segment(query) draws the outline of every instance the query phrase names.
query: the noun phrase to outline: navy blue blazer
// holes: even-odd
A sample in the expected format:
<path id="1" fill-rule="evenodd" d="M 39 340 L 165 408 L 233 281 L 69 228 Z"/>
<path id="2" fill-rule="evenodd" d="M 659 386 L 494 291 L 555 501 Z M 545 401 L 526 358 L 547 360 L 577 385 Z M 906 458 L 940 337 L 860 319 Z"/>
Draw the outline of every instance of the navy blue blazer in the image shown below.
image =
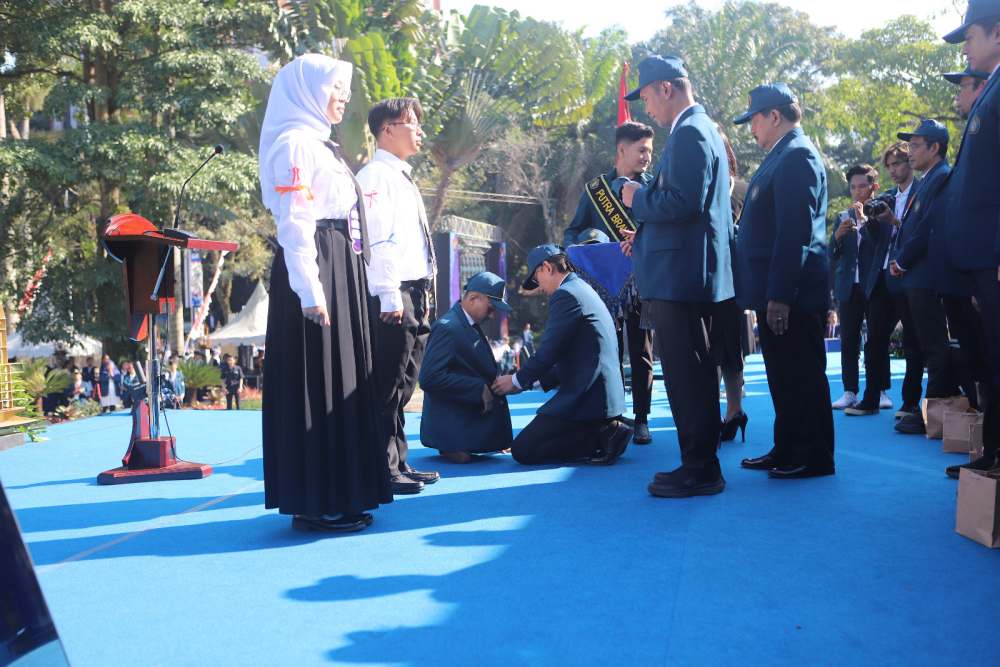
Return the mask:
<path id="1" fill-rule="evenodd" d="M 1000 262 L 1000 159 L 1000 71 L 993 73 L 971 110 L 950 179 L 950 203 L 947 220 L 948 255 L 953 265 L 962 270 L 996 269 Z"/>
<path id="2" fill-rule="evenodd" d="M 542 339 L 536 354 L 528 359 L 516 376 L 519 384 L 526 389 L 539 380 L 546 390 L 559 386 L 556 394 L 538 409 L 537 413 L 573 421 L 601 420 L 620 416 L 625 410 L 624 387 L 619 362 L 616 330 L 607 307 L 593 289 L 574 273 L 569 273 L 561 285 L 549 298 L 549 313 Z"/>
<path id="3" fill-rule="evenodd" d="M 913 204 L 908 209 L 890 253 L 891 257 L 906 271 L 900 281 L 904 289 L 932 289 L 942 294 L 957 295 L 971 294 L 971 287 L 947 261 L 946 252 L 946 220 L 948 200 L 947 184 L 952 167 L 945 161 L 941 161 L 929 170 L 914 195 Z"/>
<path id="4" fill-rule="evenodd" d="M 483 415 L 483 389 L 492 383 L 499 371 L 488 340 L 470 324 L 459 302 L 435 322 L 431 331 L 419 375 L 419 381 L 424 394 L 420 434 L 422 444 L 443 452 L 465 451 L 478 452 L 498 451 L 509 447 L 512 441 L 511 420 L 507 398 L 494 396 L 492 411 Z"/>
<path id="5" fill-rule="evenodd" d="M 574 218 L 564 232 L 562 245 L 565 247 L 577 243 L 580 236 L 589 229 L 597 229 L 607 234 L 614 240 L 593 204 L 586 188 L 581 194 Z M 609 184 L 618 177 L 617 170 L 613 167 L 608 173 L 604 174 Z M 643 184 L 649 183 L 653 178 L 645 171 L 640 178 Z"/>
<path id="6" fill-rule="evenodd" d="M 635 192 L 631 213 L 638 227 L 633 250 L 633 261 L 637 287 L 642 298 L 688 302 L 721 302 L 735 295 L 731 253 L 734 231 L 730 195 L 730 180 L 725 146 L 715 124 L 700 105 L 695 105 L 682 113 L 670 136 L 652 182 Z"/>
<path id="7" fill-rule="evenodd" d="M 737 241 L 741 293 L 738 298 L 744 307 L 765 311 L 769 300 L 785 303 L 808 312 L 826 312 L 829 306 L 829 264 L 826 245 L 827 182 L 825 169 L 819 153 L 800 127 L 796 127 L 777 142 L 767 155 L 750 182 L 749 193 L 742 213 Z"/>
<path id="8" fill-rule="evenodd" d="M 842 303 L 850 300 L 855 282 L 855 276 L 858 269 L 859 255 L 858 231 L 854 229 L 844 234 L 840 241 L 836 240 L 835 235 L 831 235 L 828 248 L 830 259 L 834 266 L 833 273 L 834 282 L 833 293 L 838 302 Z M 839 215 L 834 226 L 834 234 L 840 223 Z"/>

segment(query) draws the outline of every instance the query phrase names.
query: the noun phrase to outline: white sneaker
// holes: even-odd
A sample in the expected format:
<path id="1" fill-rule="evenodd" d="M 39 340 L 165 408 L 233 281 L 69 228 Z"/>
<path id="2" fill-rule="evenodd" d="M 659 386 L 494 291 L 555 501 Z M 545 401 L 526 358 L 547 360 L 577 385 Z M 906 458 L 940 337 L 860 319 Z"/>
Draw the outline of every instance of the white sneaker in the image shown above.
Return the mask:
<path id="1" fill-rule="evenodd" d="M 857 396 L 854 392 L 845 391 L 842 397 L 832 404 L 832 409 L 842 410 L 846 408 L 855 406 L 859 402 Z"/>
<path id="2" fill-rule="evenodd" d="M 880 392 L 879 409 L 892 409 L 893 405 L 892 399 L 889 397 L 885 391 Z"/>

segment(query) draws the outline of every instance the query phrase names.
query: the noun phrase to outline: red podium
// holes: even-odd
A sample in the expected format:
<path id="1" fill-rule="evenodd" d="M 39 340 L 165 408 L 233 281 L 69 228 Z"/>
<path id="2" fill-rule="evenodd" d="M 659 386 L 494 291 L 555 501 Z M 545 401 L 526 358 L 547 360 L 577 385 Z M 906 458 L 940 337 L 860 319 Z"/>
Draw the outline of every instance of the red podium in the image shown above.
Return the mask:
<path id="1" fill-rule="evenodd" d="M 204 478 L 212 473 L 210 465 L 182 461 L 176 458 L 176 444 L 174 436 L 161 436 L 159 423 L 161 407 L 160 378 L 156 348 L 156 315 L 171 313 L 174 307 L 174 277 L 172 253 L 190 249 L 217 251 L 236 251 L 239 243 L 199 239 L 185 232 L 158 229 L 152 222 L 134 213 L 125 213 L 111 217 L 102 234 L 103 245 L 115 260 L 122 262 L 129 338 L 137 342 L 147 339 L 146 384 L 135 393 L 132 411 L 132 431 L 130 441 L 120 467 L 102 472 L 97 478 L 98 484 L 119 484 L 136 482 Z"/>

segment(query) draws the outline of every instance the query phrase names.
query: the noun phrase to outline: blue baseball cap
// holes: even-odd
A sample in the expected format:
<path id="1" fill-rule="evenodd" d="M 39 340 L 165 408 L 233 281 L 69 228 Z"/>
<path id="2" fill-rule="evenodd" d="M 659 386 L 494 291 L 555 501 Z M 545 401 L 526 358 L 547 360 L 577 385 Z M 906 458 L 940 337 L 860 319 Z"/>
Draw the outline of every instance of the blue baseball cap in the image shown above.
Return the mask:
<path id="1" fill-rule="evenodd" d="M 962 25 L 958 28 L 947 34 L 943 37 L 944 41 L 954 44 L 964 42 L 966 30 L 972 25 L 985 19 L 1000 18 L 1000 0 L 970 0 L 967 9 Z"/>
<path id="2" fill-rule="evenodd" d="M 923 119 L 914 131 L 908 133 L 902 132 L 897 134 L 898 138 L 905 141 L 909 141 L 914 137 L 922 137 L 926 140 L 928 144 L 933 143 L 943 144 L 949 142 L 949 134 L 946 126 L 938 121 L 931 119 Z"/>
<path id="3" fill-rule="evenodd" d="M 733 120 L 734 124 L 739 125 L 748 122 L 756 113 L 798 102 L 797 97 L 785 83 L 774 83 L 760 85 L 750 92 L 748 110 Z"/>
<path id="4" fill-rule="evenodd" d="M 961 72 L 953 72 L 943 73 L 942 76 L 949 82 L 957 85 L 961 84 L 961 80 L 966 77 L 970 77 L 986 81 L 990 77 L 989 73 L 984 72 L 967 67 L 965 71 Z"/>
<path id="5" fill-rule="evenodd" d="M 505 281 L 499 276 L 491 272 L 485 271 L 473 275 L 466 284 L 465 291 L 479 293 L 489 297 L 494 307 L 506 313 L 512 312 L 512 308 L 505 302 L 506 286 Z"/>
<path id="6" fill-rule="evenodd" d="M 565 254 L 564 249 L 557 245 L 553 244 L 544 244 L 535 247 L 529 253 L 527 259 L 527 265 L 529 270 L 527 279 L 522 283 L 522 287 L 526 290 L 532 290 L 538 288 L 538 283 L 534 278 L 534 274 L 538 267 L 546 260 L 552 257 Z"/>
<path id="7" fill-rule="evenodd" d="M 639 99 L 641 89 L 647 85 L 657 81 L 666 81 L 679 78 L 687 78 L 688 74 L 683 61 L 679 56 L 673 55 L 662 56 L 652 55 L 640 62 L 638 66 L 639 76 L 639 86 L 625 96 L 625 100 L 632 101 Z"/>

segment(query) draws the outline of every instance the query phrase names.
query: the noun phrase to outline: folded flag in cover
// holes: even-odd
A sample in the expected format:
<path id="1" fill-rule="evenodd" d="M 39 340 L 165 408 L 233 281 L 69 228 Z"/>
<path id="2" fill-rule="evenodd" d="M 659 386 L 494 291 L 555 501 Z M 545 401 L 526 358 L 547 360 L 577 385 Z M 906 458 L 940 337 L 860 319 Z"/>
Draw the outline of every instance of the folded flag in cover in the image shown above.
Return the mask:
<path id="1" fill-rule="evenodd" d="M 624 317 L 638 303 L 638 295 L 634 282 L 632 259 L 623 254 L 618 243 L 593 243 L 569 246 L 566 251 L 568 258 L 580 276 L 594 288 L 615 318 Z"/>

